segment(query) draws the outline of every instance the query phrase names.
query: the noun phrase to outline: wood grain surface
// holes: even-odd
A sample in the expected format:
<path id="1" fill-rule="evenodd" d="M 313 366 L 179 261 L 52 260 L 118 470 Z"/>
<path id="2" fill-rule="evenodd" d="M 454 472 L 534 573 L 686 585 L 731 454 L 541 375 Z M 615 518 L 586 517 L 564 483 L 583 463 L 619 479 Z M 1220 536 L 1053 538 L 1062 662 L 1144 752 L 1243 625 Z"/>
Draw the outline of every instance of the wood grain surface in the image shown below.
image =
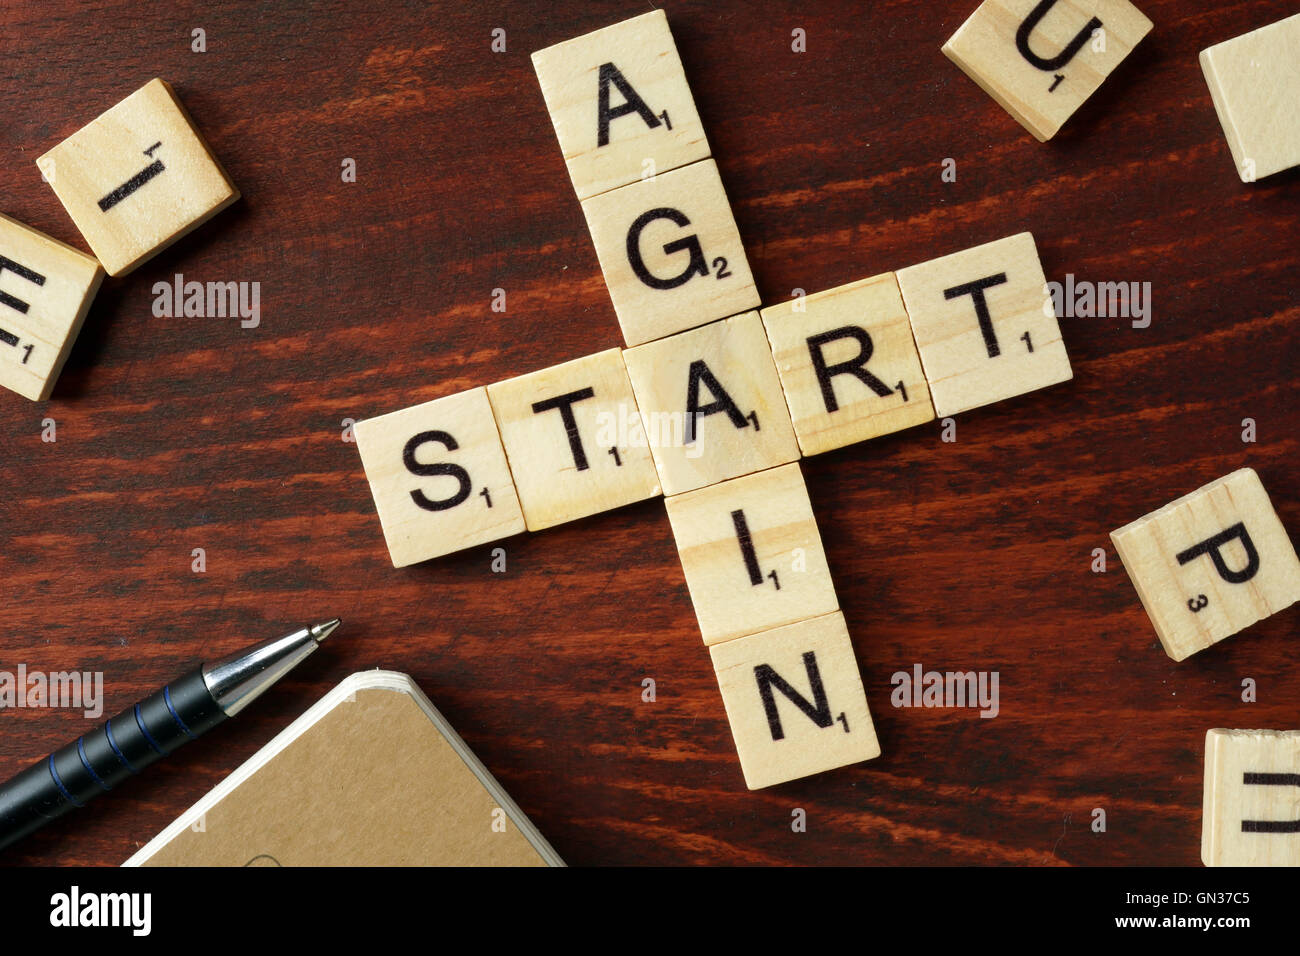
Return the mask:
<path id="1" fill-rule="evenodd" d="M 1152 283 L 1151 327 L 1115 318 L 1063 318 L 1075 381 L 961 416 L 955 443 L 943 443 L 936 423 L 805 460 L 803 466 L 885 753 L 879 760 L 754 793 L 746 790 L 660 499 L 507 542 L 508 572 L 491 573 L 489 546 L 399 571 L 391 567 L 355 446 L 341 440 L 344 418 L 361 419 L 623 343 L 528 57 L 531 51 L 642 12 L 648 5 L 610 2 L 139 4 L 50 0 L 0 10 L 3 211 L 82 249 L 86 246 L 34 165 L 34 158 L 155 75 L 170 80 L 245 198 L 130 276 L 106 282 L 49 403 L 0 394 L 0 669 L 103 671 L 107 717 L 195 664 L 312 619 L 340 615 L 346 623 L 329 646 L 234 722 L 6 855 L 6 863 L 118 864 L 351 671 L 382 666 L 410 673 L 571 864 L 1197 864 L 1204 739 L 1208 727 L 1295 728 L 1300 705 L 1296 607 L 1178 665 L 1164 655 L 1106 533 L 1238 466 L 1256 467 L 1292 537 L 1300 537 L 1296 398 L 1300 182 L 1295 170 L 1249 187 L 1238 180 L 1196 58 L 1199 49 L 1294 13 L 1294 3 L 1138 1 L 1156 29 L 1052 142 L 1041 146 L 939 52 L 976 3 L 672 1 L 665 6 L 766 305 L 1029 229 L 1050 278 Z M 890 707 L 890 674 L 913 667 L 1000 672 L 1001 715 Z M 237 318 L 155 318 L 152 286 L 178 273 L 188 280 L 261 282 L 261 327 L 242 329 Z M 0 776 L 6 777 L 92 726 L 77 710 L 0 711 Z M 1108 573 L 1090 572 L 1093 548 L 1108 550 Z M 1258 703 L 1240 701 L 1245 677 L 1258 681 Z M 190 52 L 192 29 L 206 30 L 207 53 Z M 791 832 L 792 809 L 807 810 L 807 833 Z M 207 573 L 191 572 L 192 549 L 206 549 Z M 1090 831 L 1093 808 L 1107 810 L 1107 832 Z M 507 290 L 507 313 L 490 311 L 494 288 Z M 806 30 L 807 53 L 791 52 L 792 29 Z M 1242 419 L 1257 422 L 1258 442 L 1242 443 Z M 356 159 L 357 182 L 341 182 L 343 159 Z M 507 52 L 490 51 L 495 27 L 506 29 Z M 644 677 L 657 681 L 657 701 L 641 702 Z M 957 160 L 957 182 L 940 180 L 947 157 Z M 57 422 L 57 442 L 41 441 L 45 418 Z"/>

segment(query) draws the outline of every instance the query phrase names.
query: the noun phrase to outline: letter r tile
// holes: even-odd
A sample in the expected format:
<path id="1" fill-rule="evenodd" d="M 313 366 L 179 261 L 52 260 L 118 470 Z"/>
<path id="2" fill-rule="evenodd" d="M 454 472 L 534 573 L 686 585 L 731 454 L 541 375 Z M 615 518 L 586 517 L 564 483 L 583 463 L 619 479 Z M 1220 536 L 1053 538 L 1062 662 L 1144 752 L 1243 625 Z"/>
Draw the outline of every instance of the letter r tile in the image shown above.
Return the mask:
<path id="1" fill-rule="evenodd" d="M 1071 379 L 1072 372 L 1032 234 L 1022 233 L 897 271 L 897 277 L 938 417 L 945 417 Z"/>
<path id="2" fill-rule="evenodd" d="M 581 200 L 707 158 L 710 150 L 664 11 L 656 10 L 533 53 L 533 63 L 576 192 Z"/>
<path id="3" fill-rule="evenodd" d="M 716 163 L 709 159 L 585 200 L 582 205 L 614 308 L 628 346 L 635 346 L 756 307 L 760 301 Z"/>
<path id="4" fill-rule="evenodd" d="M 480 387 L 356 423 L 354 433 L 394 567 L 402 567 L 525 531 L 523 515 L 485 388 Z"/>
<path id="5" fill-rule="evenodd" d="M 751 791 L 877 757 L 881 752 L 843 614 L 836 612 L 713 646 L 711 654 L 746 784 Z"/>
<path id="6" fill-rule="evenodd" d="M 1118 66 L 1153 26 L 1150 20 L 1126 0 L 985 0 L 942 47 L 944 54 L 1040 141 L 1049 140 Z"/>
<path id="7" fill-rule="evenodd" d="M 761 310 L 802 452 L 811 456 L 933 420 L 935 415 L 910 324 L 894 274 L 887 273 Z"/>
<path id="8" fill-rule="evenodd" d="M 1244 468 L 1219 479 L 1111 533 L 1112 540 L 1168 655 L 1179 661 L 1234 634 L 1300 600 L 1300 560 L 1254 469 Z"/>
<path id="9" fill-rule="evenodd" d="M 237 200 L 240 194 L 198 132 L 171 87 L 162 79 L 154 79 L 38 158 L 36 163 L 109 275 L 119 276 L 133 269 Z"/>

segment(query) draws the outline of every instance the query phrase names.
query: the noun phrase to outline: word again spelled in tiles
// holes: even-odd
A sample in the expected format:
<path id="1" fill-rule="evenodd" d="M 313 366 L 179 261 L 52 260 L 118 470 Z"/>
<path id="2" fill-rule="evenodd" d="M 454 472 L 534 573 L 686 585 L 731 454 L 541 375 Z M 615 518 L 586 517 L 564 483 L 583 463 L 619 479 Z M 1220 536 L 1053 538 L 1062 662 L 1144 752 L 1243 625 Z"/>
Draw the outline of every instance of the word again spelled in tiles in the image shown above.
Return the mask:
<path id="1" fill-rule="evenodd" d="M 1217 113 L 1242 182 L 1250 182 L 1300 164 L 1300 124 L 1295 120 L 1300 103 L 1300 13 L 1211 47 L 1200 53 L 1200 61 Z"/>
<path id="2" fill-rule="evenodd" d="M 357 423 L 353 430 L 394 566 L 401 567 L 522 532 L 526 526 L 485 388 L 480 387 Z"/>
<path id="3" fill-rule="evenodd" d="M 655 11 L 533 53 L 532 60 L 576 192 L 581 200 L 708 157 L 709 147 L 663 10 Z"/>
<path id="4" fill-rule="evenodd" d="M 748 789 L 754 790 L 880 756 L 880 750 L 844 618 L 839 612 L 712 646 L 711 655 Z"/>
<path id="5" fill-rule="evenodd" d="M 1110 536 L 1168 655 L 1179 661 L 1300 600 L 1300 561 L 1254 469 L 1245 468 L 1217 480 L 1116 531 Z"/>
<path id="6" fill-rule="evenodd" d="M 1237 730 L 1211 729 L 1206 738 L 1202 842 L 1202 862 L 1208 866 L 1300 866 L 1300 731 Z"/>
<path id="7" fill-rule="evenodd" d="M 167 82 L 156 78 L 37 159 L 37 165 L 106 270 L 113 277 L 127 273 L 237 200 L 240 193 L 212 154 Z"/>
<path id="8" fill-rule="evenodd" d="M 929 385 L 936 415 L 945 417 L 1071 379 L 1072 372 L 1032 234 L 1023 233 L 900 270 L 896 275 Z"/>
<path id="9" fill-rule="evenodd" d="M 672 495 L 796 460 L 800 454 L 771 350 L 758 312 L 751 312 L 625 351 L 624 357 L 664 493 Z"/>
<path id="10" fill-rule="evenodd" d="M 0 385 L 36 402 L 48 398 L 104 276 L 99 263 L 91 257 L 6 216 L 0 215 Z"/>
<path id="11" fill-rule="evenodd" d="M 637 345 L 756 307 L 760 300 L 715 161 L 705 160 L 584 201 L 582 205 L 615 311 L 628 346 Z"/>
<path id="12" fill-rule="evenodd" d="M 802 453 L 813 455 L 930 421 L 936 417 L 908 318 L 893 272 L 761 310 Z"/>
<path id="13" fill-rule="evenodd" d="M 529 531 L 534 531 L 659 495 L 660 486 L 620 350 L 616 348 L 488 386 L 488 392 Z"/>
<path id="14" fill-rule="evenodd" d="M 711 645 L 834 611 L 839 607 L 817 526 L 799 463 L 793 463 L 666 499 L 666 507 L 705 645 Z"/>
<path id="15" fill-rule="evenodd" d="M 1127 0 L 985 0 L 942 47 L 944 54 L 1040 141 L 1049 140 L 1128 55 L 1153 27 L 1151 21 Z"/>

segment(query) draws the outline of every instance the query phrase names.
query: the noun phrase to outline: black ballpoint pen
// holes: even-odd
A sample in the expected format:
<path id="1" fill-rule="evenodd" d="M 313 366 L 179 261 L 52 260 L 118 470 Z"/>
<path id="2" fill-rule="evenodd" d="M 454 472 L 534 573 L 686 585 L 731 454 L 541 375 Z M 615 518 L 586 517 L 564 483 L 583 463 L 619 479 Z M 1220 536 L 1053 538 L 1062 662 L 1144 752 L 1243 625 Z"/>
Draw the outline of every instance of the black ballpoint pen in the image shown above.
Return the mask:
<path id="1" fill-rule="evenodd" d="M 0 850 L 112 787 L 238 713 L 317 648 L 341 623 L 336 618 L 263 643 L 202 666 L 107 721 L 104 725 L 43 759 L 0 786 Z"/>

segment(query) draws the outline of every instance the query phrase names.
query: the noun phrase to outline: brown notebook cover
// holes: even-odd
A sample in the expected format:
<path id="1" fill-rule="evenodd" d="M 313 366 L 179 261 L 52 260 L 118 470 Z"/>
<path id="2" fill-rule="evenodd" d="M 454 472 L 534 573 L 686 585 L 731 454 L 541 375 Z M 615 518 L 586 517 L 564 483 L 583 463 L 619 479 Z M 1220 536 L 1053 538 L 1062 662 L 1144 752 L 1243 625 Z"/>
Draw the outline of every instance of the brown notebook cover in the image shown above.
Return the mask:
<path id="1" fill-rule="evenodd" d="M 350 676 L 133 856 L 125 866 L 321 866 L 344 865 L 521 866 L 564 865 L 560 858 L 408 676 L 378 669 Z"/>

